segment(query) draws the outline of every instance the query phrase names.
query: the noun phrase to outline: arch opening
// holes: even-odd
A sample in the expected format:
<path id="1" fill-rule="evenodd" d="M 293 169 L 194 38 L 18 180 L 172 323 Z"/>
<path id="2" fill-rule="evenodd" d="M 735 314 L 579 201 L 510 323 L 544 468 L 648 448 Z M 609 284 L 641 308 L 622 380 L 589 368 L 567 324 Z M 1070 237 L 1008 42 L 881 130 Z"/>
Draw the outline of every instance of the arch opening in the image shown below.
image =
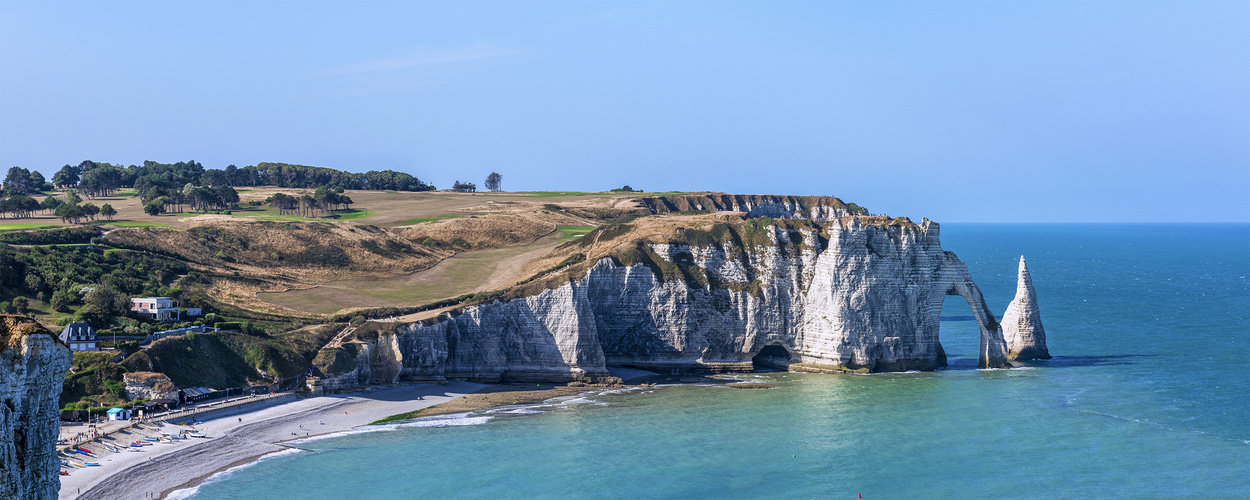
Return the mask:
<path id="1" fill-rule="evenodd" d="M 754 371 L 788 371 L 792 358 L 791 354 L 786 348 L 779 344 L 772 344 L 762 348 L 752 359 L 752 363 Z"/>
<path id="2" fill-rule="evenodd" d="M 949 293 L 942 302 L 937 340 L 943 355 L 943 365 L 958 369 L 974 369 L 979 361 L 979 353 L 982 334 L 979 320 L 965 298 L 956 293 Z"/>

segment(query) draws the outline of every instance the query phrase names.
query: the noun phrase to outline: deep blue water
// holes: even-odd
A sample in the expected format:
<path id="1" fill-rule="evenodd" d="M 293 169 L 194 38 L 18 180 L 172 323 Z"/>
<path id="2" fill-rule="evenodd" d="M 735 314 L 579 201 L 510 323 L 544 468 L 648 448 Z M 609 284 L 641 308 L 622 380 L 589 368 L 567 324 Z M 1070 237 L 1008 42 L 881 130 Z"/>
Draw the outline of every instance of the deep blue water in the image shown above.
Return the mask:
<path id="1" fill-rule="evenodd" d="M 201 486 L 194 499 L 387 498 L 851 498 L 1006 497 L 1010 498 L 1203 497 L 1250 497 L 1250 264 L 1250 224 L 944 224 L 942 244 L 962 257 L 998 315 L 1014 295 L 1017 258 L 1024 253 L 1034 278 L 1053 360 L 1014 370 L 975 371 L 978 332 L 972 321 L 943 321 L 941 336 L 952 366 L 938 372 L 864 375 L 749 374 L 779 387 L 767 391 L 707 386 L 681 386 L 594 396 L 532 408 L 511 409 L 449 420 L 462 425 L 439 427 L 428 421 L 304 443 L 311 451 L 286 454 L 229 473 Z M 971 315 L 966 304 L 951 296 L 942 316 Z"/>

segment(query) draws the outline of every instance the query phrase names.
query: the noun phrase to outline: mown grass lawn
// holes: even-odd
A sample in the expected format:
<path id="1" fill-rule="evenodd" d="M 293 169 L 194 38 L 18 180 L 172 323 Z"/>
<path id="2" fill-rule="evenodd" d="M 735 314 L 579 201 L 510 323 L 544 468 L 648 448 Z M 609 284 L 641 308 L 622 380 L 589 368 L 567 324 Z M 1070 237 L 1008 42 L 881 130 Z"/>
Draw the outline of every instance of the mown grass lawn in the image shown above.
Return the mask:
<path id="1" fill-rule="evenodd" d="M 33 229 L 53 228 L 62 227 L 60 226 L 41 224 L 17 223 L 13 223 L 11 224 L 0 224 L 0 232 Z"/>
<path id="2" fill-rule="evenodd" d="M 454 214 L 445 214 L 437 216 L 404 220 L 394 225 L 398 226 L 402 226 L 447 219 L 462 217 L 462 215 Z"/>
<path id="3" fill-rule="evenodd" d="M 566 240 L 586 235 L 595 229 L 594 226 L 573 226 L 558 226 L 557 229 L 561 234 L 561 239 Z"/>

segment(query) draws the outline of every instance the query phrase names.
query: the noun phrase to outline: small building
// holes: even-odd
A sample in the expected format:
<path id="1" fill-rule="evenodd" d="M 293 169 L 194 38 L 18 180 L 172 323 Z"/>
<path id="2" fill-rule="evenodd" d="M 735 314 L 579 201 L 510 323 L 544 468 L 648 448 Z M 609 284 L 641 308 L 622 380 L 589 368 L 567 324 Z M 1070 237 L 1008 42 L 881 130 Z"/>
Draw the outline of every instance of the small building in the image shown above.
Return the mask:
<path id="1" fill-rule="evenodd" d="M 67 325 L 58 338 L 70 346 L 71 351 L 79 352 L 82 351 L 99 351 L 99 340 L 96 331 L 85 322 L 78 322 Z"/>
<path id="2" fill-rule="evenodd" d="M 180 319 L 180 308 L 176 307 L 172 298 L 162 297 L 146 297 L 144 298 L 135 298 L 131 299 L 131 310 L 140 316 L 151 319 L 163 321 L 174 321 Z"/>
<path id="3" fill-rule="evenodd" d="M 187 308 L 186 311 L 189 317 L 190 316 L 198 316 L 202 315 L 202 308 Z"/>
<path id="4" fill-rule="evenodd" d="M 107 414 L 107 418 L 109 421 L 128 420 L 131 418 L 131 411 L 121 408 L 112 408 L 106 412 Z"/>
<path id="5" fill-rule="evenodd" d="M 207 400 L 223 397 L 227 396 L 228 391 L 202 387 L 186 388 L 179 391 L 179 400 L 185 404 L 196 403 Z"/>

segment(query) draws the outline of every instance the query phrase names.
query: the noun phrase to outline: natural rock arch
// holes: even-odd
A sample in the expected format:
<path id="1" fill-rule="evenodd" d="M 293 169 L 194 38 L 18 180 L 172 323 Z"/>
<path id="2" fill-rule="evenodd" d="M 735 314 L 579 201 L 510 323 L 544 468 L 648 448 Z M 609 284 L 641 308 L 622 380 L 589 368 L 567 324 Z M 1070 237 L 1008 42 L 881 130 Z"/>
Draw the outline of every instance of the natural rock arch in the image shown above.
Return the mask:
<path id="1" fill-rule="evenodd" d="M 940 293 L 935 293 L 931 296 L 935 304 L 931 304 L 931 311 L 939 318 L 943 300 L 948 295 L 956 295 L 962 297 L 968 304 L 977 322 L 981 332 L 978 356 L 978 368 L 1008 368 L 1012 366 L 1008 361 L 1006 344 L 1001 326 L 991 312 L 981 292 L 967 271 L 966 265 L 950 252 L 945 252 L 944 259 L 938 271 L 939 279 L 934 282 Z"/>

